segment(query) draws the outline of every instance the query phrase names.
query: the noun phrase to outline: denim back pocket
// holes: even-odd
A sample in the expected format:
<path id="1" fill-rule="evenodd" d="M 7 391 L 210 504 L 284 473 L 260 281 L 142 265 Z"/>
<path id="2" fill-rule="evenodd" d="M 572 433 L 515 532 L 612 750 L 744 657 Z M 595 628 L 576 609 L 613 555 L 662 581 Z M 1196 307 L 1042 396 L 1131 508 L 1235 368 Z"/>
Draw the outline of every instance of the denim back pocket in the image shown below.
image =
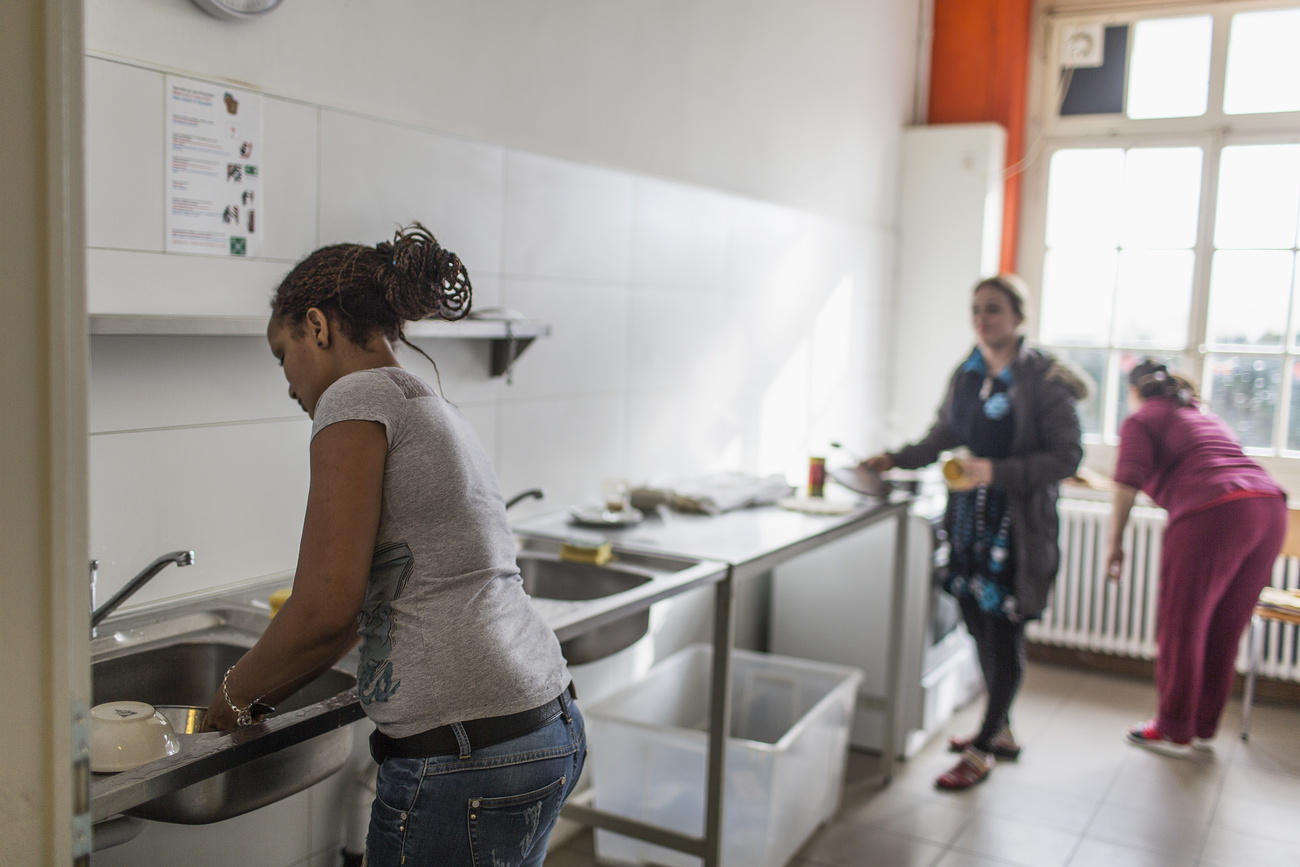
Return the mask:
<path id="1" fill-rule="evenodd" d="M 558 817 L 566 796 L 568 780 L 565 775 L 539 789 L 519 795 L 491 798 L 470 799 L 468 817 L 471 850 L 475 867 L 495 867 L 499 865 L 518 865 L 550 831 Z"/>
<path id="2" fill-rule="evenodd" d="M 361 636 L 360 659 L 358 670 L 358 695 L 363 705 L 388 701 L 400 688 L 400 678 L 395 674 L 391 657 L 392 604 L 402 593 L 413 572 L 413 555 L 406 542 L 394 542 L 378 547 L 373 554 L 370 575 L 363 604 L 358 616 L 358 630 Z"/>

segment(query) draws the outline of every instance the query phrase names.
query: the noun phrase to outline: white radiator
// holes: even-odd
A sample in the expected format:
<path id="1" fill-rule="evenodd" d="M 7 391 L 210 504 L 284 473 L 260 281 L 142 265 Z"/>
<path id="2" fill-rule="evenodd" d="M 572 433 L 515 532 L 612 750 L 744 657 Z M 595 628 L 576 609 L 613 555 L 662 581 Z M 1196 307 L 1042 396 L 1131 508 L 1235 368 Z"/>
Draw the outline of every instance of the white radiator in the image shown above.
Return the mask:
<path id="1" fill-rule="evenodd" d="M 1108 502 L 1063 498 L 1059 504 L 1061 565 L 1052 598 L 1040 621 L 1029 624 L 1027 636 L 1038 643 L 1154 660 L 1156 653 L 1156 618 L 1158 574 L 1165 513 L 1160 509 L 1134 507 L 1126 533 L 1124 575 L 1118 586 L 1106 580 L 1105 567 L 1111 507 Z M 1285 680 L 1300 681 L 1300 644 L 1296 626 L 1268 623 L 1259 674 Z M 1285 588 L 1300 588 L 1300 558 L 1279 558 L 1274 568 L 1272 585 Z M 1244 635 L 1237 658 L 1237 670 L 1245 672 L 1248 662 Z"/>

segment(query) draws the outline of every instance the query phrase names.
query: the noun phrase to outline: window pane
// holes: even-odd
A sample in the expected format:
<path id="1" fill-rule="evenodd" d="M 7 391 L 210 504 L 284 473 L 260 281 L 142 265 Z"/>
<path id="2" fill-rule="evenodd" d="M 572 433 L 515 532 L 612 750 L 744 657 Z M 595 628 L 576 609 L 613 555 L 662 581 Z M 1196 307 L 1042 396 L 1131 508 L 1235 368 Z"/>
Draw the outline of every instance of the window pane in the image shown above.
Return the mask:
<path id="1" fill-rule="evenodd" d="M 1195 246 L 1201 177 L 1202 153 L 1200 148 L 1141 148 L 1128 151 L 1125 160 L 1121 217 L 1124 224 L 1120 242 L 1123 247 L 1162 248 L 1190 248 Z"/>
<path id="2" fill-rule="evenodd" d="M 1300 40 L 1300 8 L 1242 13 L 1233 16 L 1230 32 L 1226 72 L 1224 111 L 1229 114 L 1260 112 L 1289 111 L 1300 109 L 1300 89 L 1295 85 L 1300 79 L 1300 54 L 1296 47 Z"/>
<path id="3" fill-rule="evenodd" d="M 1286 448 L 1295 451 L 1300 451 L 1300 360 L 1292 362 L 1290 415 L 1288 420 Z"/>
<path id="4" fill-rule="evenodd" d="M 1077 406 L 1083 433 L 1101 435 L 1103 421 L 1102 412 L 1102 394 L 1105 388 L 1108 350 L 1102 349 L 1066 349 L 1053 351 L 1059 358 L 1080 367 L 1091 379 L 1089 396 Z"/>
<path id="5" fill-rule="evenodd" d="M 1040 329 L 1041 338 L 1045 343 L 1058 344 L 1106 345 L 1110 331 L 1112 298 L 1114 293 L 1117 253 L 1111 248 L 1093 251 L 1048 250 L 1045 257 L 1043 283 L 1043 306 Z"/>
<path id="6" fill-rule="evenodd" d="M 1208 374 L 1209 408 L 1223 419 L 1237 434 L 1244 447 L 1267 448 L 1272 447 L 1272 432 L 1280 388 L 1283 358 L 1277 357 L 1268 358 L 1252 356 L 1211 355 L 1208 360 Z"/>
<path id="7" fill-rule="evenodd" d="M 1119 114 L 1124 110 L 1125 76 L 1128 60 L 1128 47 L 1129 28 L 1127 24 L 1105 26 L 1103 40 L 1103 64 L 1099 67 L 1062 70 L 1062 83 L 1066 88 L 1061 104 L 1059 114 L 1063 116 L 1097 114 Z"/>
<path id="8" fill-rule="evenodd" d="M 1126 251 L 1120 254 L 1116 302 L 1114 343 L 1129 346 L 1180 349 L 1186 346 L 1195 256 L 1191 250 L 1181 251 L 1136 252 Z"/>
<path id="9" fill-rule="evenodd" d="M 1300 212 L 1300 145 L 1227 146 L 1222 151 L 1214 245 L 1219 248 L 1253 249 L 1270 248 L 1292 248 L 1296 239 L 1297 217 Z"/>
<path id="10" fill-rule="evenodd" d="M 1284 337 L 1283 332 L 1293 281 L 1294 254 L 1287 252 L 1255 252 L 1217 251 L 1212 266 L 1210 300 L 1207 334 L 1210 343 L 1273 346 L 1281 345 Z"/>
<path id="11" fill-rule="evenodd" d="M 1145 20 L 1136 22 L 1127 101 L 1127 115 L 1133 118 L 1152 118 L 1198 116 L 1205 113 L 1209 78 L 1212 18 L 1203 16 Z"/>
<path id="12" fill-rule="evenodd" d="M 1166 365 L 1172 371 L 1192 380 L 1197 379 L 1180 368 L 1181 357 L 1176 355 L 1130 351 L 1121 351 L 1119 358 L 1119 375 L 1117 393 L 1114 397 L 1116 408 L 1117 429 L 1132 411 L 1129 401 L 1129 386 L 1128 377 L 1133 368 L 1146 357 Z"/>
<path id="13" fill-rule="evenodd" d="M 1117 242 L 1116 204 L 1120 199 L 1124 159 L 1123 151 L 1119 149 L 1073 149 L 1056 151 L 1050 163 L 1047 210 L 1046 237 L 1048 247 L 1115 246 Z"/>

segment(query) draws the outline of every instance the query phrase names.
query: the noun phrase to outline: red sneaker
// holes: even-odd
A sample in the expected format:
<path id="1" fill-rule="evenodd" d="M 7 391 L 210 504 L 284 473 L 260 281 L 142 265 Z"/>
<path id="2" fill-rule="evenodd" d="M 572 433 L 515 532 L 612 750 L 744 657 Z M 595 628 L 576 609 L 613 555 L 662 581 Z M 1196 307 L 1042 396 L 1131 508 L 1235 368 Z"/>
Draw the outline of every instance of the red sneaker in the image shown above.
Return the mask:
<path id="1" fill-rule="evenodd" d="M 940 789 L 954 791 L 967 789 L 984 780 L 990 772 L 995 762 L 992 756 L 971 748 L 963 752 L 961 759 L 948 771 L 938 777 L 935 782 L 935 786 Z"/>
<path id="2" fill-rule="evenodd" d="M 1012 733 L 1009 728 L 1005 728 L 996 736 L 989 752 L 1000 759 L 1017 760 L 1021 752 L 1021 746 L 1016 742 Z M 952 736 L 949 740 L 948 748 L 950 752 L 961 753 L 972 747 L 974 742 L 974 737 L 961 738 Z"/>
<path id="3" fill-rule="evenodd" d="M 1162 754 L 1174 756 L 1184 756 L 1190 751 L 1190 741 L 1176 741 L 1163 735 L 1158 729 L 1154 720 L 1149 720 L 1129 730 L 1126 737 L 1129 742 Z"/>

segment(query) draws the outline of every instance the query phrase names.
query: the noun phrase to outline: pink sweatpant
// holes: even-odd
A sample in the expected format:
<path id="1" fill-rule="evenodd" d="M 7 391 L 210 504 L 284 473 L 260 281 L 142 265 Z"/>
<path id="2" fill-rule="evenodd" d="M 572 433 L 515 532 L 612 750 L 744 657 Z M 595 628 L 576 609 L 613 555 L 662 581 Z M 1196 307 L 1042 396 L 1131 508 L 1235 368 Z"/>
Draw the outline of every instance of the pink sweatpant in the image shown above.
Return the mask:
<path id="1" fill-rule="evenodd" d="M 1167 526 L 1163 539 L 1157 619 L 1158 654 L 1155 671 L 1159 708 L 1156 723 L 1163 735 L 1177 741 L 1213 737 L 1231 689 L 1239 640 L 1261 591 L 1270 581 L 1272 569 L 1281 547 L 1286 527 L 1286 506 L 1284 498 L 1273 496 L 1232 500 L 1188 515 Z"/>

